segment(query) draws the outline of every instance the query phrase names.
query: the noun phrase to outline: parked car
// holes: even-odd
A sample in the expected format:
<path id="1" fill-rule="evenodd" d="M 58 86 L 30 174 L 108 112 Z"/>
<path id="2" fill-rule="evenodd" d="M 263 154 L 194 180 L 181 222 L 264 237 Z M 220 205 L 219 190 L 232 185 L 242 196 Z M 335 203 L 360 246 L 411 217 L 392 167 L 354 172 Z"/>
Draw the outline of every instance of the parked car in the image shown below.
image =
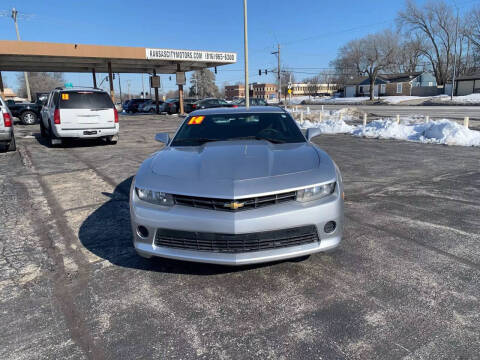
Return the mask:
<path id="1" fill-rule="evenodd" d="M 153 99 L 143 104 L 142 109 L 143 112 L 155 113 L 156 111 L 156 101 Z M 159 100 L 158 102 L 159 106 L 159 112 L 163 112 L 163 107 L 164 101 Z"/>
<path id="2" fill-rule="evenodd" d="M 7 100 L 6 102 L 13 116 L 19 118 L 23 125 L 33 125 L 38 121 L 40 117 L 40 112 L 43 104 L 39 99 L 37 102 L 33 103 L 18 102 L 13 100 Z"/>
<path id="3" fill-rule="evenodd" d="M 146 101 L 142 103 L 141 102 L 138 106 L 138 112 L 149 112 L 145 110 L 145 107 L 150 104 L 152 103 L 152 99 L 146 99 Z"/>
<path id="4" fill-rule="evenodd" d="M 126 109 L 124 106 L 124 111 L 130 113 L 135 113 L 139 111 L 139 105 L 149 100 L 150 99 L 135 98 L 137 99 L 131 99 L 126 105 Z"/>
<path id="5" fill-rule="evenodd" d="M 268 104 L 264 99 L 258 98 L 249 98 L 249 105 L 252 106 L 268 106 Z M 246 103 L 245 98 L 240 98 L 242 99 L 238 99 L 232 103 L 238 106 L 245 106 Z"/>
<path id="6" fill-rule="evenodd" d="M 16 146 L 14 132 L 13 120 L 13 116 L 6 103 L 2 97 L 0 97 L 0 117 L 1 115 L 0 124 L 0 144 L 9 151 L 16 151 Z"/>
<path id="7" fill-rule="evenodd" d="M 40 124 L 41 136 L 47 137 L 51 146 L 61 144 L 63 139 L 68 138 L 104 138 L 108 143 L 113 144 L 117 142 L 119 130 L 119 122 L 118 113 L 108 93 L 99 89 L 88 88 L 82 89 L 62 88 L 58 88 L 50 93 L 47 103 L 42 110 L 42 120 Z"/>
<path id="8" fill-rule="evenodd" d="M 128 105 L 130 101 L 130 100 L 125 100 L 122 105 L 122 110 L 126 112 L 127 107 L 128 109 Z"/>
<path id="9" fill-rule="evenodd" d="M 184 102 L 184 111 L 185 113 L 189 113 L 194 110 L 193 109 L 192 105 L 196 102 L 198 101 L 198 99 L 192 98 L 185 98 L 183 102 Z"/>
<path id="10" fill-rule="evenodd" d="M 166 100 L 164 105 L 162 108 L 163 111 L 161 112 L 166 112 L 169 114 L 174 114 L 178 112 L 179 106 L 179 99 L 176 99 L 172 98 Z"/>
<path id="11" fill-rule="evenodd" d="M 171 141 L 168 133 L 156 134 L 156 139 L 166 146 L 143 162 L 132 183 L 130 194 L 130 213 L 134 247 L 139 255 L 148 258 L 156 256 L 190 261 L 231 265 L 259 263 L 303 256 L 336 248 L 342 239 L 344 211 L 342 178 L 339 169 L 330 156 L 310 141 L 315 136 L 321 134 L 318 128 L 308 129 L 305 138 L 295 121 L 288 112 L 276 107 L 199 109 L 187 117 Z"/>
<path id="12" fill-rule="evenodd" d="M 238 105 L 226 102 L 225 100 L 216 98 L 207 98 L 205 99 L 199 100 L 195 102 L 191 105 L 191 111 L 202 109 L 214 108 L 221 107 L 237 107 Z"/>

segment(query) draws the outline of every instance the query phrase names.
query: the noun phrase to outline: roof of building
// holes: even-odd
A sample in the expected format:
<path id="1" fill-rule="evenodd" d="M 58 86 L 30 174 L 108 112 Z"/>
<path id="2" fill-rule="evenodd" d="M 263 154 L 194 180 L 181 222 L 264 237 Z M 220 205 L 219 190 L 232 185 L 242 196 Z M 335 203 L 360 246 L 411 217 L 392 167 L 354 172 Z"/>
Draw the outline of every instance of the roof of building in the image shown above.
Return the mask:
<path id="1" fill-rule="evenodd" d="M 411 73 L 401 73 L 379 74 L 377 75 L 376 84 L 386 82 L 390 83 L 399 82 L 407 82 L 411 81 L 419 76 L 425 72 L 413 72 Z M 359 85 L 369 80 L 369 76 L 362 76 L 364 77 L 359 77 L 345 81 L 345 85 Z"/>
<path id="2" fill-rule="evenodd" d="M 379 74 L 378 76 L 390 82 L 407 82 L 413 80 L 425 72 L 413 72 L 411 73 L 401 73 L 383 74 Z"/>
<path id="3" fill-rule="evenodd" d="M 457 81 L 468 80 L 473 80 L 480 79 L 480 70 L 479 72 L 475 72 L 473 73 L 460 76 L 457 79 Z"/>
<path id="4" fill-rule="evenodd" d="M 236 63 L 236 53 L 211 51 L 193 50 L 160 49 L 137 47 L 113 46 L 22 41 L 0 40 L 0 67 L 1 71 L 62 72 L 91 72 L 93 68 L 98 72 L 108 72 L 108 66 L 110 62 L 112 72 L 127 73 L 151 73 L 154 69 L 159 73 L 174 73 L 178 71 L 186 71 L 199 70 L 211 67 Z"/>

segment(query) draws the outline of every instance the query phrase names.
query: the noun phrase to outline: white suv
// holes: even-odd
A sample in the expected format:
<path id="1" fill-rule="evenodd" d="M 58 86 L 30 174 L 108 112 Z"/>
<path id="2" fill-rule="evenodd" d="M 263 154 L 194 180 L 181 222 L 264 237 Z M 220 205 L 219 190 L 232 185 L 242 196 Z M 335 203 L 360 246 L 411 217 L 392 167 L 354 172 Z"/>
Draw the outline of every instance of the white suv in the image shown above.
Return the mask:
<path id="1" fill-rule="evenodd" d="M 40 125 L 41 131 L 41 135 L 48 138 L 51 146 L 61 143 L 63 138 L 104 138 L 108 143 L 115 144 L 118 139 L 119 128 L 118 117 L 118 113 L 108 93 L 102 90 L 90 88 L 57 88 L 49 94 L 47 102 L 41 110 L 41 120 Z"/>
<path id="2" fill-rule="evenodd" d="M 16 147 L 13 126 L 13 118 L 11 113 L 3 98 L 0 96 L 0 144 L 4 145 L 8 151 L 15 151 Z"/>

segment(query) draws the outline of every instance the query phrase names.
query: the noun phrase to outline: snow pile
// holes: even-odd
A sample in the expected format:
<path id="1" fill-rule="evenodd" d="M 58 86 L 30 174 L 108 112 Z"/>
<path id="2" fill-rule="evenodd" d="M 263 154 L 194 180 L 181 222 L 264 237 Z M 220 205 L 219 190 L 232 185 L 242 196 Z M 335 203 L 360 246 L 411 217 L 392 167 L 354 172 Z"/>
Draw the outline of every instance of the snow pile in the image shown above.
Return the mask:
<path id="1" fill-rule="evenodd" d="M 480 102 L 480 93 L 473 93 L 475 94 L 471 94 L 463 96 L 454 96 L 452 101 L 450 98 L 450 96 L 446 95 L 442 95 L 434 97 L 434 99 L 440 100 L 440 101 L 445 103 L 464 104 L 479 104 Z"/>
<path id="2" fill-rule="evenodd" d="M 321 122 L 312 122 L 308 120 L 304 121 L 303 124 L 300 124 L 301 128 L 310 128 L 314 127 L 320 129 L 322 133 L 328 134 L 347 133 L 352 133 L 356 127 L 347 124 L 342 120 L 328 119 Z"/>
<path id="3" fill-rule="evenodd" d="M 370 123 L 364 128 L 358 125 L 351 135 L 387 139 L 394 139 L 412 141 L 416 141 L 424 143 L 432 143 L 449 145 L 472 146 L 480 146 L 480 132 L 469 129 L 453 121 L 442 119 L 444 120 L 434 121 L 427 123 L 397 123 L 391 120 L 377 120 Z"/>
<path id="4" fill-rule="evenodd" d="M 314 122 L 307 120 L 299 125 L 303 128 L 315 127 L 321 129 L 321 132 L 327 134 L 348 133 L 354 136 L 363 137 L 385 139 L 393 139 L 426 143 L 465 146 L 480 146 L 480 131 L 471 130 L 456 122 L 446 119 L 424 123 L 412 118 L 403 119 L 399 124 L 395 120 L 387 119 L 376 120 L 369 123 L 364 127 L 363 125 L 349 125 L 338 118 L 327 118 L 321 122 Z"/>
<path id="5" fill-rule="evenodd" d="M 322 97 L 296 96 L 291 98 L 291 102 L 287 97 L 287 105 L 298 105 L 305 101 L 305 103 L 312 104 L 339 104 L 343 103 L 354 104 L 360 104 L 369 99 L 368 97 Z"/>
<path id="6" fill-rule="evenodd" d="M 398 104 L 406 101 L 422 99 L 425 100 L 429 98 L 430 97 L 410 96 L 382 96 L 384 97 L 380 97 L 380 99 L 389 104 Z"/>

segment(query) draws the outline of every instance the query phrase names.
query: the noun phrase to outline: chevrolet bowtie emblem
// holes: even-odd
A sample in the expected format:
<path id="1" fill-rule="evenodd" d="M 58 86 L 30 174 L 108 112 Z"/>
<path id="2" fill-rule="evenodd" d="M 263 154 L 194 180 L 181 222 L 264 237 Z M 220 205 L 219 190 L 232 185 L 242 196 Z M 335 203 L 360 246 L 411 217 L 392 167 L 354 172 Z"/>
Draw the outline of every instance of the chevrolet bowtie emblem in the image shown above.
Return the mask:
<path id="1" fill-rule="evenodd" d="M 226 203 L 225 202 L 224 207 L 229 208 L 232 210 L 236 210 L 244 206 L 244 203 L 242 203 L 234 201 L 235 202 Z"/>

